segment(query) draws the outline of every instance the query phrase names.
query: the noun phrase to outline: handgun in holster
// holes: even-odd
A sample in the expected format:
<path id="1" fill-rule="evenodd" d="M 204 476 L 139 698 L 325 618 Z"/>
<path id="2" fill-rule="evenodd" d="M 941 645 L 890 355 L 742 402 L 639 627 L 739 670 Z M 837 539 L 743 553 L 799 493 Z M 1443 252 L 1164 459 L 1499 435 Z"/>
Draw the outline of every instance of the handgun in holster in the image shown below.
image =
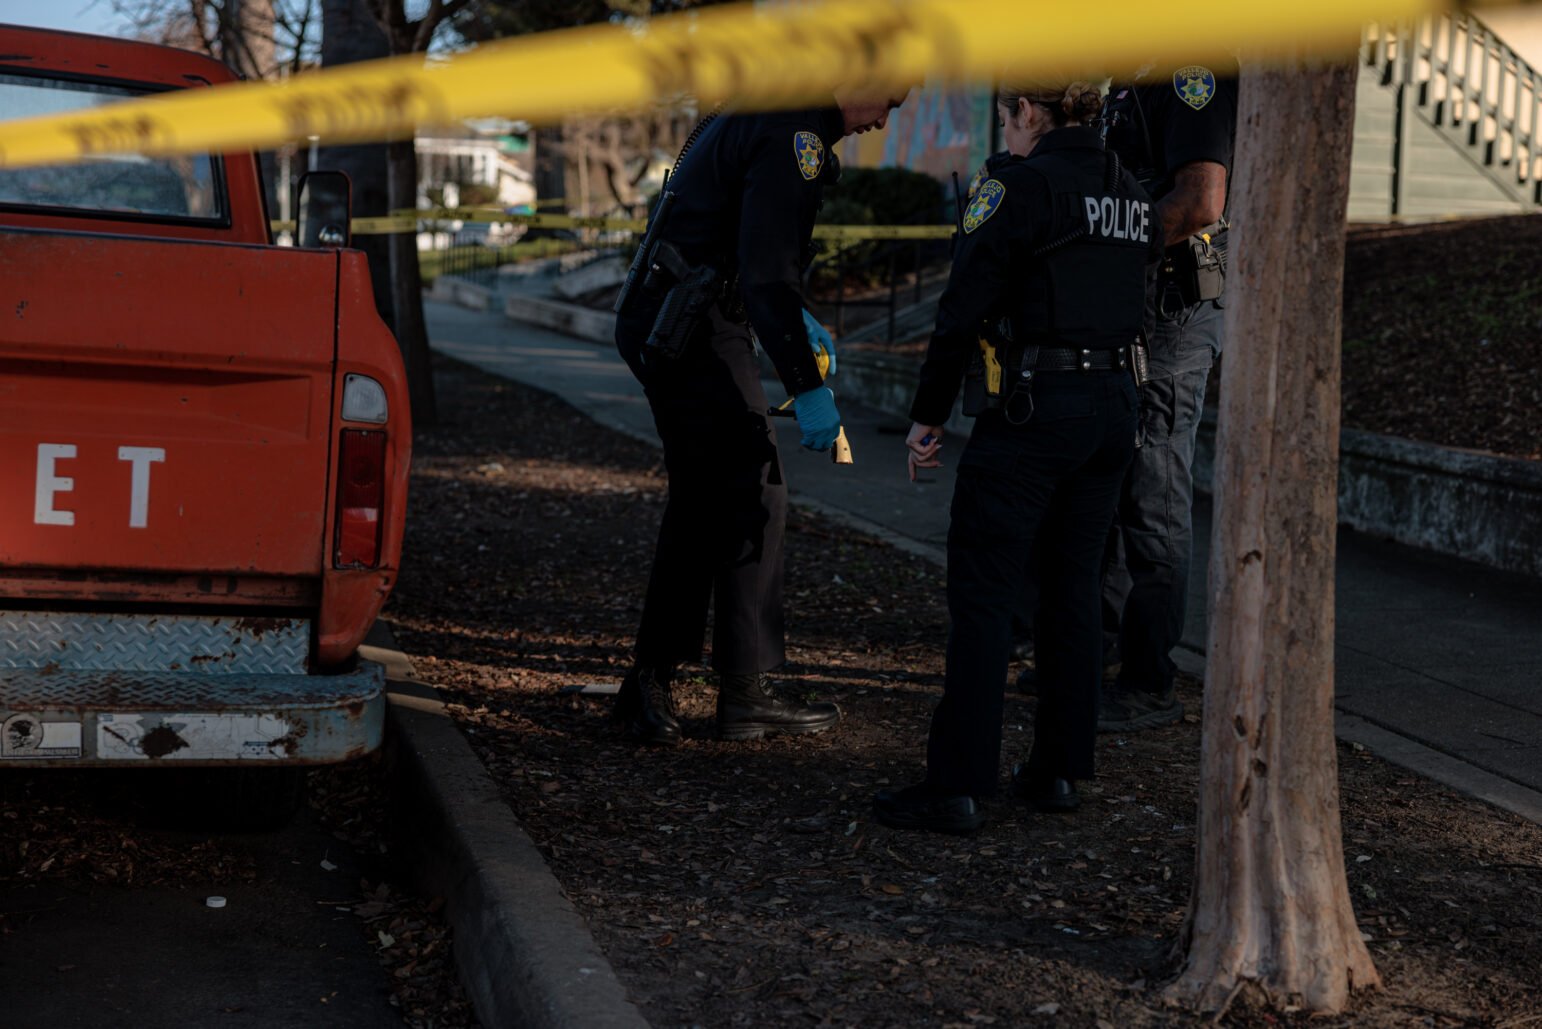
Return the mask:
<path id="1" fill-rule="evenodd" d="M 1005 354 L 1007 341 L 999 330 L 982 326 L 977 351 L 972 354 L 965 376 L 961 413 L 969 417 L 976 417 L 987 411 L 999 409 L 1003 402 L 1004 381 L 1002 360 Z"/>
<path id="2" fill-rule="evenodd" d="M 667 189 L 669 179 L 666 174 L 658 203 L 649 222 L 646 233 L 633 257 L 621 289 L 613 307 L 614 313 L 626 315 L 637 301 L 638 295 L 652 276 L 656 242 L 661 231 L 668 221 L 677 194 Z"/>
<path id="3" fill-rule="evenodd" d="M 710 307 L 721 295 L 721 276 L 717 270 L 707 265 L 691 266 L 671 243 L 661 240 L 655 244 L 645 285 L 649 290 L 661 288 L 665 277 L 673 282 L 665 295 L 644 348 L 645 355 L 666 360 L 678 360 Z"/>

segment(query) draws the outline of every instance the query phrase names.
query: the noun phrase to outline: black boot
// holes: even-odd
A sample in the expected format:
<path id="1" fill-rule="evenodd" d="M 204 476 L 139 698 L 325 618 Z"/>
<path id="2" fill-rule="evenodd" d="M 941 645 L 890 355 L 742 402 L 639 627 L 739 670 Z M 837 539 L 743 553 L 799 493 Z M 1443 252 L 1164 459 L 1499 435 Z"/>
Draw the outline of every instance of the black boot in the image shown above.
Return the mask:
<path id="1" fill-rule="evenodd" d="M 874 807 L 879 821 L 886 826 L 899 829 L 919 829 L 937 832 L 967 834 L 978 830 L 985 821 L 973 796 L 944 793 L 924 783 L 919 783 L 905 788 L 879 790 L 874 797 Z"/>
<path id="2" fill-rule="evenodd" d="M 1050 813 L 1069 813 L 1079 809 L 1081 802 L 1073 780 L 1047 775 L 1031 773 L 1023 763 L 1013 766 L 1011 777 L 1014 794 L 1038 811 Z"/>
<path id="3" fill-rule="evenodd" d="M 768 678 L 763 674 L 725 675 L 721 676 L 717 707 L 717 731 L 720 739 L 731 741 L 751 740 L 774 734 L 805 734 L 822 732 L 839 722 L 840 712 L 835 704 L 822 702 L 807 703 L 781 698 L 772 691 Z"/>
<path id="4" fill-rule="evenodd" d="M 670 685 L 672 670 L 635 665 L 624 679 L 617 696 L 613 716 L 629 739 L 648 744 L 673 745 L 681 740 L 681 728 L 675 716 Z"/>

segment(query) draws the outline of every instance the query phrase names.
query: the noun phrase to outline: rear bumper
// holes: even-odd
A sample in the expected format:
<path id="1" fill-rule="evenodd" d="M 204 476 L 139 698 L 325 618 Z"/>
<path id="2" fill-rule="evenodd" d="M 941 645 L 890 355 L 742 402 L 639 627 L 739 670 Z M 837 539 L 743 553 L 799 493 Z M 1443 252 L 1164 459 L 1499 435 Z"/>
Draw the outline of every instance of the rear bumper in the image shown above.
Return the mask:
<path id="1" fill-rule="evenodd" d="M 0 668 L 0 767 L 206 765 L 318 765 L 349 761 L 377 749 L 381 742 L 385 715 L 384 672 L 380 665 L 361 660 L 356 671 L 342 675 L 76 670 L 49 668 Z"/>

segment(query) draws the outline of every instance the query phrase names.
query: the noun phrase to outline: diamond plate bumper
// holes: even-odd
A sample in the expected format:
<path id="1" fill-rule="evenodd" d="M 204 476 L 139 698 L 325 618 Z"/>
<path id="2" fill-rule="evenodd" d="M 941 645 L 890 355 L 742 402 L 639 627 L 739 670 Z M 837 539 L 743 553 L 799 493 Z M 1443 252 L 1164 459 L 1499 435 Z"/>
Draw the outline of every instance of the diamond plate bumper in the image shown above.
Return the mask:
<path id="1" fill-rule="evenodd" d="M 310 643 L 310 623 L 307 619 L 225 615 L 213 616 L 41 611 L 0 611 L 0 668 L 110 671 L 137 670 L 211 674 L 304 674 Z"/>
<path id="2" fill-rule="evenodd" d="M 117 766 L 140 765 L 324 764 L 350 760 L 375 750 L 381 743 L 385 709 L 383 668 L 362 660 L 356 672 L 340 675 L 64 670 L 50 667 L 0 668 L 0 766 Z"/>

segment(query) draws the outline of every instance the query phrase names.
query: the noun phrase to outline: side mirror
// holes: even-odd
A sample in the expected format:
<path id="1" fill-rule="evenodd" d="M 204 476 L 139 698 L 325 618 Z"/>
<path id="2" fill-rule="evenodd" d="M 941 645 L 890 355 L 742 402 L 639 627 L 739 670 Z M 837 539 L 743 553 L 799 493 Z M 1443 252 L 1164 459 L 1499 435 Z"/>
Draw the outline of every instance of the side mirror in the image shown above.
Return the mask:
<path id="1" fill-rule="evenodd" d="M 301 176 L 297 192 L 296 210 L 298 214 L 297 222 L 296 245 L 305 248 L 347 248 L 351 239 L 350 221 L 351 207 L 351 182 L 345 173 L 333 171 L 310 171 Z"/>

